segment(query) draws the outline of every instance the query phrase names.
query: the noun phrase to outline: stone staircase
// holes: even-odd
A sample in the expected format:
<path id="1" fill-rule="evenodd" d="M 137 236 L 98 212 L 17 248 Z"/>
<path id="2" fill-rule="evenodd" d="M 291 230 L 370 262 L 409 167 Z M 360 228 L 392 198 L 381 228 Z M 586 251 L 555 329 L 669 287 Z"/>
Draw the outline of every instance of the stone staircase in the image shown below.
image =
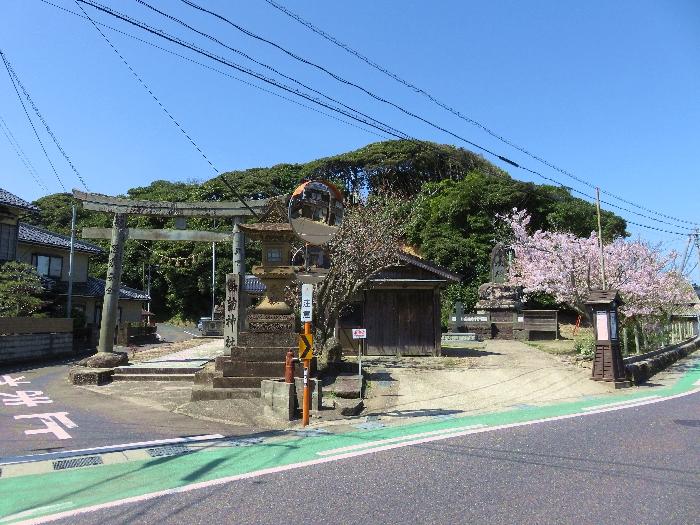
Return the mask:
<path id="1" fill-rule="evenodd" d="M 194 381 L 195 375 L 207 362 L 206 360 L 192 360 L 191 362 L 183 363 L 163 362 L 161 363 L 157 362 L 139 363 L 115 368 L 112 378 L 113 381 Z"/>

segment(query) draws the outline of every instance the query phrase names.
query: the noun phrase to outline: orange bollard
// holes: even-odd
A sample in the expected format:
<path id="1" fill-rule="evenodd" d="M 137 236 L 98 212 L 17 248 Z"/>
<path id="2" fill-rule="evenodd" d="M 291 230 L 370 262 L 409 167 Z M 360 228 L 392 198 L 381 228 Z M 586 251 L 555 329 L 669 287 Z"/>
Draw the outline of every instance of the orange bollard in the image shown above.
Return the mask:
<path id="1" fill-rule="evenodd" d="M 284 376 L 286 384 L 294 383 L 294 356 L 293 352 L 289 351 L 286 355 L 285 364 L 285 369 Z"/>

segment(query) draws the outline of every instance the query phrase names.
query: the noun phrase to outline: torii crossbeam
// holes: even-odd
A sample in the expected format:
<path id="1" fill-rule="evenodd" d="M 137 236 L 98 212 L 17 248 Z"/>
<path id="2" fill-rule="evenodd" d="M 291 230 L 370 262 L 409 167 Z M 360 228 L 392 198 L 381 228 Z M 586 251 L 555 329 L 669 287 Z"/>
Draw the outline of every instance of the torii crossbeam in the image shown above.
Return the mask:
<path id="1" fill-rule="evenodd" d="M 84 228 L 83 238 L 111 239 L 98 348 L 98 352 L 111 353 L 114 349 L 114 336 L 117 320 L 119 291 L 121 280 L 124 246 L 126 239 L 214 242 L 233 239 L 234 267 L 233 272 L 239 275 L 245 272 L 243 236 L 236 225 L 245 217 L 260 214 L 270 205 L 268 199 L 232 202 L 164 202 L 127 199 L 80 191 L 73 189 L 73 196 L 82 202 L 85 209 L 115 214 L 112 228 Z M 174 218 L 182 217 L 233 218 L 233 234 L 179 229 L 157 229 L 151 230 L 126 227 L 127 215 L 158 216 Z M 237 339 L 238 321 L 232 335 Z"/>

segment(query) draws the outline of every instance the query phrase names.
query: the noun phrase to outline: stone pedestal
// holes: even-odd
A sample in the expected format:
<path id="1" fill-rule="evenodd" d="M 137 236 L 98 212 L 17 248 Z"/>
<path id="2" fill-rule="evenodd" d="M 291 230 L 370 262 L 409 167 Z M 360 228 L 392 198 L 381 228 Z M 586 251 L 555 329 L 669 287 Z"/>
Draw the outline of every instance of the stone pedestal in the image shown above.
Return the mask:
<path id="1" fill-rule="evenodd" d="M 518 286 L 502 283 L 489 282 L 480 286 L 478 290 L 479 299 L 475 307 L 478 313 L 483 313 L 489 316 L 491 339 L 513 339 L 513 329 L 517 319 L 518 313 L 522 312 L 522 288 Z"/>

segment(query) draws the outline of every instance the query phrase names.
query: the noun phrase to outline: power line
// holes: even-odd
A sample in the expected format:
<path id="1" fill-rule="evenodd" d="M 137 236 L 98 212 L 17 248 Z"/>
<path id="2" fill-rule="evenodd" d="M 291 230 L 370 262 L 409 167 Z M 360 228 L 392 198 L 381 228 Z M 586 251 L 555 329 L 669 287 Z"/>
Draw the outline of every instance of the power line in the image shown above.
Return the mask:
<path id="1" fill-rule="evenodd" d="M 93 26 L 112 49 L 127 67 L 138 81 L 157 103 L 163 111 L 196 149 L 215 172 L 218 173 L 218 170 L 198 145 L 165 107 L 144 81 L 141 78 L 103 32 L 82 7 L 79 2 L 81 0 L 75 0 L 76 4 Z"/>
<path id="2" fill-rule="evenodd" d="M 148 41 L 104 23 L 95 21 L 99 25 L 110 30 L 159 50 L 229 78 L 286 101 L 315 112 L 337 121 L 374 135 L 385 140 L 389 139 L 390 137 L 345 120 L 275 92 L 267 89 L 211 66 Z M 86 16 L 46 0 L 39 0 L 44 3 L 74 16 L 87 20 Z"/>
<path id="3" fill-rule="evenodd" d="M 76 0 L 76 2 L 86 3 L 97 9 L 129 23 L 157 36 L 208 57 L 216 61 L 255 77 L 288 91 L 313 101 L 313 102 L 345 115 L 356 120 L 360 120 L 357 116 L 347 113 L 340 109 L 326 104 L 295 89 L 268 78 L 242 66 L 238 65 L 198 47 L 188 43 L 161 30 L 153 28 L 144 23 L 89 0 Z M 535 170 L 522 166 L 507 158 L 487 149 L 476 145 L 481 149 L 511 165 L 529 172 L 552 182 L 563 188 L 580 194 L 593 201 L 591 196 L 569 187 L 554 179 L 546 176 Z M 630 221 L 626 222 L 640 227 L 676 235 L 685 235 L 684 233 L 666 230 Z M 378 127 L 370 122 L 363 121 L 367 126 Z M 649 219 L 659 221 L 659 219 Z M 399 136 L 395 138 L 403 138 Z"/>
<path id="4" fill-rule="evenodd" d="M 143 0 L 134 0 L 138 3 L 168 19 L 177 23 L 201 36 L 206 38 L 258 65 L 263 67 L 290 81 L 295 83 L 314 93 L 323 97 L 347 109 L 373 121 L 378 124 L 383 125 L 381 122 L 366 114 L 352 107 L 345 104 L 341 101 L 322 92 L 292 77 L 281 72 L 277 69 L 263 62 L 257 60 L 239 49 L 229 46 L 213 36 L 199 30 L 179 19 L 154 7 Z M 400 134 L 402 133 L 394 128 L 389 128 Z M 402 138 L 409 138 L 406 135 Z"/>
<path id="5" fill-rule="evenodd" d="M 21 89 L 25 97 L 31 106 L 36 115 L 42 123 L 55 145 L 71 168 L 87 192 L 89 190 L 83 178 L 78 171 L 67 154 L 61 146 L 58 140 L 39 110 L 32 98 L 18 76 L 16 72 L 8 62 L 9 69 L 17 84 Z"/>
<path id="6" fill-rule="evenodd" d="M 0 49 L 0 56 L 2 59 L 16 94 L 21 104 L 27 118 L 46 158 L 50 165 L 54 174 L 64 192 L 67 191 L 66 188 L 57 172 L 53 163 L 50 158 L 42 141 L 31 118 L 24 102 L 20 94 L 16 84 L 12 72 L 13 71 L 4 53 Z"/>
<path id="7" fill-rule="evenodd" d="M 0 129 L 8 141 L 18 157 L 35 181 L 44 191 L 48 193 L 48 188 L 41 178 L 33 165 L 2 116 L 0 116 Z"/>
<path id="8" fill-rule="evenodd" d="M 326 69 L 298 56 L 293 53 L 270 41 L 245 30 L 245 33 L 270 44 L 281 50 L 298 60 L 318 68 L 330 75 L 337 80 L 348 85 L 358 88 L 373 98 L 389 105 L 408 115 L 421 121 L 428 125 L 476 148 L 480 150 L 500 158 L 505 162 L 509 162 L 508 159 L 502 158 L 497 154 L 490 150 L 459 135 L 403 107 L 373 93 L 366 89 L 331 72 Z M 166 14 L 150 6 L 143 0 L 136 0 L 137 2 L 147 6 L 172 20 L 176 21 L 195 31 L 199 34 L 211 39 L 228 48 L 232 49 L 213 37 L 197 30 L 185 24 L 176 18 Z M 184 2 L 189 5 L 213 15 L 237 28 L 241 27 L 224 17 L 190 2 Z"/>
<path id="9" fill-rule="evenodd" d="M 552 169 L 557 171 L 590 188 L 596 188 L 594 184 L 583 179 L 522 147 L 492 130 L 480 122 L 460 112 L 414 84 L 402 78 L 311 23 L 300 16 L 274 0 L 264 0 L 270 5 L 315 33 L 364 62 L 368 65 L 430 100 L 440 107 L 468 123 L 481 129 L 491 136 Z M 647 208 L 601 188 L 601 192 L 628 205 L 636 207 L 647 212 L 676 222 L 695 225 L 700 225 L 696 222 L 678 218 Z M 198 6 L 189 0 L 180 0 L 197 9 L 207 12 L 224 20 L 224 18 L 208 10 Z M 327 72 L 336 78 L 339 78 L 324 68 L 301 58 L 301 61 Z M 275 44 L 259 37 L 254 36 L 275 46 L 299 60 L 299 57 Z M 344 82 L 351 85 L 358 86 L 350 82 Z M 366 92 L 364 88 L 359 88 Z"/>
<path id="10" fill-rule="evenodd" d="M 159 29 L 153 28 L 146 24 L 114 10 L 108 7 L 89 0 L 74 0 L 93 7 L 112 16 L 142 29 L 150 33 L 195 52 L 203 55 L 215 61 L 232 68 L 293 94 L 352 119 L 399 139 L 404 139 L 404 136 L 361 118 L 356 115 L 326 103 L 295 88 L 286 85 L 274 79 L 265 76 L 239 64 L 230 61 L 203 49 L 193 44 L 186 42 Z"/>

